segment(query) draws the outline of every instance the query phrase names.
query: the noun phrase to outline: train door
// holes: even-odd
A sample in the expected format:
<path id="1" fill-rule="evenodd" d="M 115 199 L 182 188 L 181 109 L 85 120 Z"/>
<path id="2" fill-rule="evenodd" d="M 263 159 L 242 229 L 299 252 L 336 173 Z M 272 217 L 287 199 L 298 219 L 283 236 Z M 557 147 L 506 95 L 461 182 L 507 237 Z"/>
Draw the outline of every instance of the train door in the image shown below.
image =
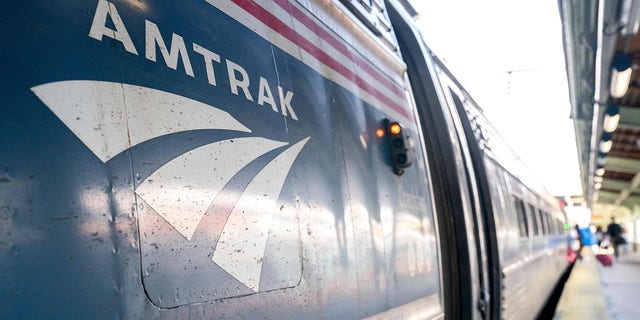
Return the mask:
<path id="1" fill-rule="evenodd" d="M 481 168 L 483 159 L 470 156 L 468 143 L 463 130 L 455 107 L 449 107 L 451 99 L 449 93 L 445 93 L 435 77 L 436 70 L 429 51 L 422 42 L 418 33 L 404 23 L 400 13 L 390 11 L 390 15 L 403 56 L 419 114 L 428 152 L 437 209 L 443 268 L 443 286 L 446 314 L 454 319 L 489 318 L 498 317 L 499 300 L 490 305 L 490 298 L 498 288 L 490 285 L 495 277 L 492 273 L 497 266 L 492 264 L 489 259 L 492 255 L 487 244 L 487 231 L 483 213 L 486 201 L 481 201 L 481 192 L 477 186 L 475 160 Z"/>
<path id="2" fill-rule="evenodd" d="M 484 157 L 476 136 L 477 129 L 472 127 L 472 122 L 462 99 L 462 93 L 458 92 L 455 84 L 449 83 L 451 101 L 449 103 L 451 114 L 455 124 L 457 136 L 463 151 L 466 173 L 468 180 L 468 189 L 472 198 L 474 230 L 476 242 L 476 248 L 479 259 L 479 274 L 481 281 L 481 299 L 478 305 L 488 318 L 498 319 L 500 307 L 500 270 L 496 228 L 491 204 L 489 184 L 484 165 Z"/>

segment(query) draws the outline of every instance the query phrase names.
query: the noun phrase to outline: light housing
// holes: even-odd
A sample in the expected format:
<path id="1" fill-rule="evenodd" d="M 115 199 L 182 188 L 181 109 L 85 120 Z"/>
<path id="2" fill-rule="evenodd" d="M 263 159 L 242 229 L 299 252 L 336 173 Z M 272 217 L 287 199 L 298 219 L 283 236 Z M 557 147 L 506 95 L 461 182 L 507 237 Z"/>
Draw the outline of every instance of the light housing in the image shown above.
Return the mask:
<path id="1" fill-rule="evenodd" d="M 603 124 L 603 130 L 606 132 L 610 133 L 614 132 L 617 128 L 620 120 L 619 107 L 614 105 L 607 107 L 606 111 Z"/>
<path id="2" fill-rule="evenodd" d="M 611 150 L 613 143 L 612 139 L 611 134 L 607 133 L 604 133 L 601 138 L 601 140 L 599 144 L 599 151 L 606 154 L 607 153 Z"/>
<path id="3" fill-rule="evenodd" d="M 611 97 L 616 98 L 620 98 L 624 96 L 628 88 L 630 82 L 632 71 L 632 60 L 631 56 L 623 54 L 616 54 L 613 60 L 612 67 L 611 77 L 610 92 Z"/>
<path id="4" fill-rule="evenodd" d="M 640 26 L 640 2 L 632 0 L 625 0 L 622 5 L 620 19 L 620 23 L 622 27 L 621 32 L 622 36 L 630 36 L 635 34 L 639 32 Z"/>
<path id="5" fill-rule="evenodd" d="M 413 158 L 410 141 L 408 136 L 404 131 L 402 127 L 398 122 L 394 122 L 388 119 L 384 119 L 383 122 L 384 129 L 387 136 L 387 142 L 391 157 L 391 161 L 394 173 L 401 176 L 404 172 L 404 168 L 408 167 L 412 164 Z"/>

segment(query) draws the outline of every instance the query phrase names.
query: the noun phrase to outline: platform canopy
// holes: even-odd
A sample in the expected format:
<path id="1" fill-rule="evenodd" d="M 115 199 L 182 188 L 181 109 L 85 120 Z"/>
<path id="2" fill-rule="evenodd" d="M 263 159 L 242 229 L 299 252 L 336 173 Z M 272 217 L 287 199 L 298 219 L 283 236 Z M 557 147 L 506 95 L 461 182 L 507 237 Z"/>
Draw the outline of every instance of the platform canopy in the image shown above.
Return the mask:
<path id="1" fill-rule="evenodd" d="M 579 157 L 582 184 L 585 198 L 592 210 L 594 223 L 607 223 L 612 215 L 623 219 L 640 216 L 640 33 L 640 0 L 597 1 L 591 0 L 559 0 L 571 103 L 572 107 L 571 116 L 575 126 L 576 140 Z"/>

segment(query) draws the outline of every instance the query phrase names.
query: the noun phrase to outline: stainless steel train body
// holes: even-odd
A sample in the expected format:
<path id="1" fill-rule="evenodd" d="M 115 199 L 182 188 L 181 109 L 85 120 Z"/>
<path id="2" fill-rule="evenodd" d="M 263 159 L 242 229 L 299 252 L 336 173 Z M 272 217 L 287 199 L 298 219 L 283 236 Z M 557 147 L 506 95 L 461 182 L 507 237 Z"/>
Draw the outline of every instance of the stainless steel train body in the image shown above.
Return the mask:
<path id="1" fill-rule="evenodd" d="M 471 99 L 424 45 L 412 22 L 410 5 L 401 1 L 259 0 L 139 1 L 133 0 L 32 1 L 4 6 L 2 14 L 2 90 L 0 94 L 0 313 L 1 319 L 208 319 L 489 318 L 533 318 L 566 267 L 562 213 L 554 202 L 534 189 L 514 158 L 508 153 Z M 396 167 L 385 118 L 401 124 L 403 141 L 410 145 L 411 166 Z"/>

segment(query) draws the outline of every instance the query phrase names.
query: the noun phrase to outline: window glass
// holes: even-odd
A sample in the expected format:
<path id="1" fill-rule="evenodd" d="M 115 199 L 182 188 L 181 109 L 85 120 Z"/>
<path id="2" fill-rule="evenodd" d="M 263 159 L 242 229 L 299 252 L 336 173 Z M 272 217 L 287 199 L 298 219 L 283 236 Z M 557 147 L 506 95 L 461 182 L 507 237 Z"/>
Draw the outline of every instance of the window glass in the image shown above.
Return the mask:
<path id="1" fill-rule="evenodd" d="M 525 207 L 523 201 L 517 197 L 513 197 L 514 207 L 515 205 L 518 220 L 519 226 L 520 237 L 527 237 L 529 233 L 528 228 L 528 221 L 526 217 Z"/>
<path id="2" fill-rule="evenodd" d="M 540 234 L 549 234 L 549 230 L 548 221 L 546 213 L 541 210 L 537 208 L 536 209 L 537 215 L 539 216 L 540 226 Z"/>
<path id="3" fill-rule="evenodd" d="M 547 235 L 551 233 L 549 223 L 549 217 L 546 212 L 540 209 L 537 209 L 541 218 L 541 221 L 543 229 L 543 234 Z"/>
<path id="4" fill-rule="evenodd" d="M 536 236 L 541 234 L 541 226 L 536 211 L 532 205 L 531 204 L 527 204 L 529 216 L 531 219 L 531 228 L 533 232 L 533 235 Z"/>

